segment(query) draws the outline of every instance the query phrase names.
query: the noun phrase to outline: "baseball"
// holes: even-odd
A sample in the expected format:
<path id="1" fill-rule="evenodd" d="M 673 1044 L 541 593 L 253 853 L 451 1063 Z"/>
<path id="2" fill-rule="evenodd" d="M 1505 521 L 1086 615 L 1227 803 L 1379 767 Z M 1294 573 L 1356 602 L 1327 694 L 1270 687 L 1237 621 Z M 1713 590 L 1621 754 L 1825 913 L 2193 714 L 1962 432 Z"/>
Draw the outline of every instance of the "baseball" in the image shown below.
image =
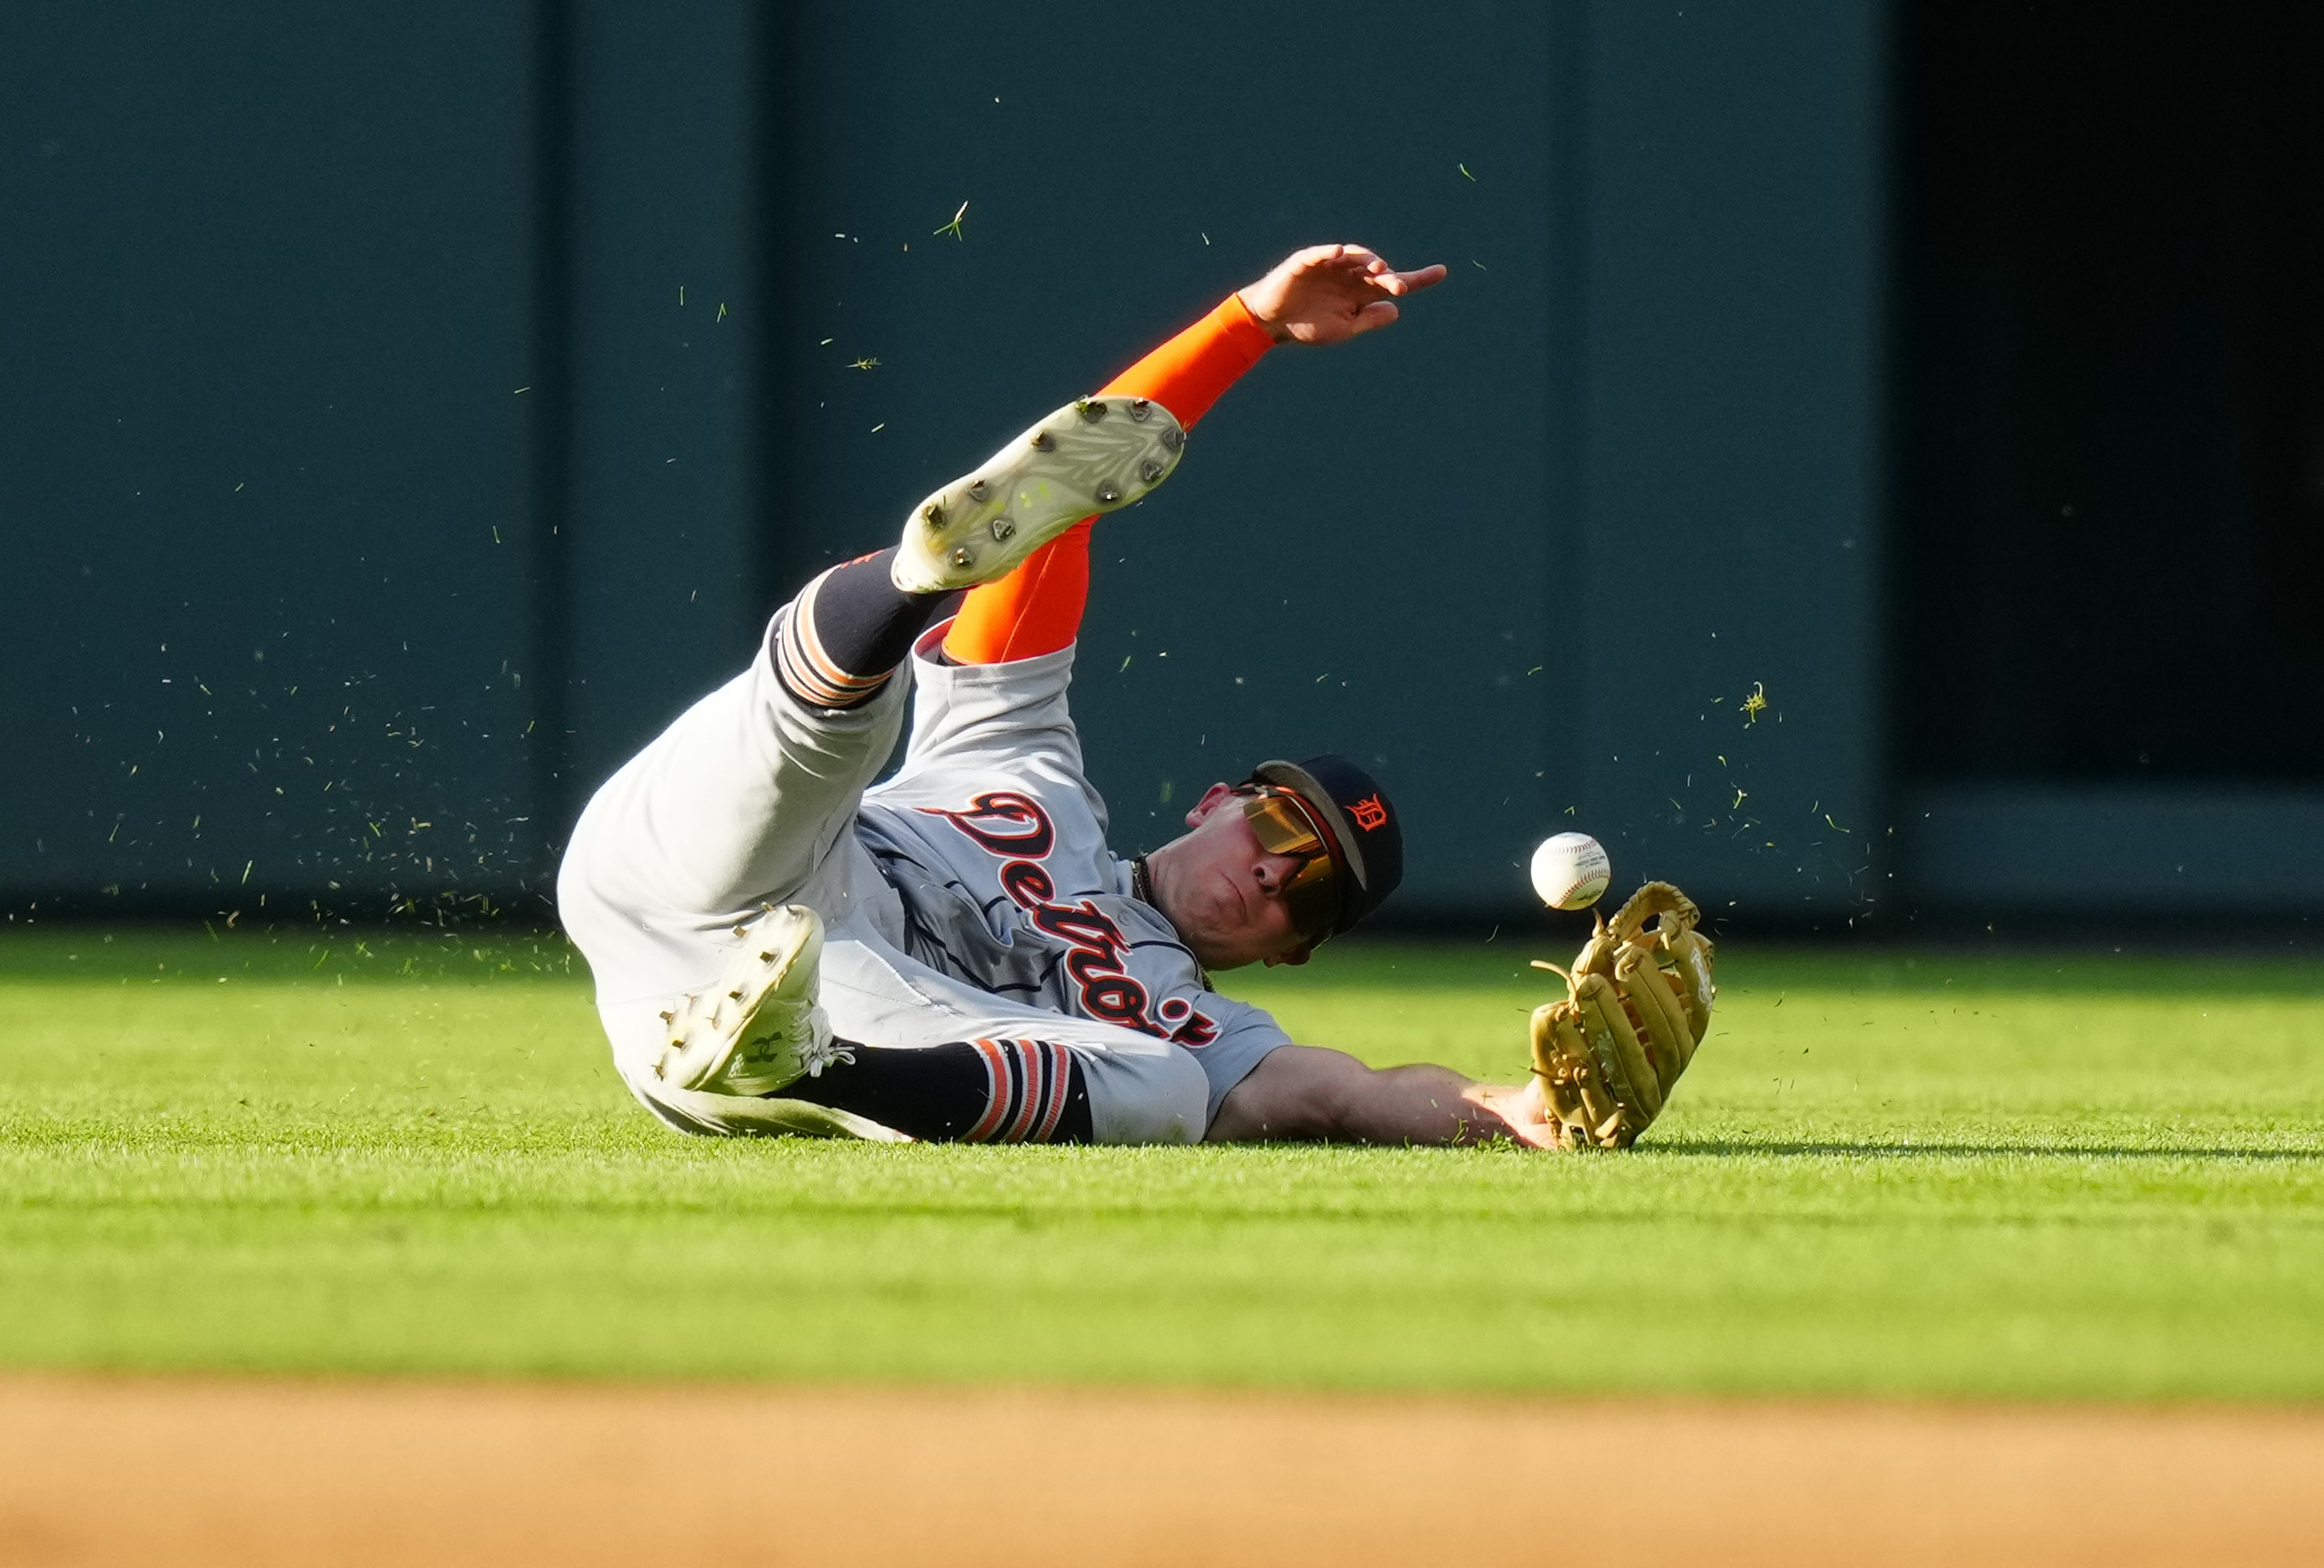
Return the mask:
<path id="1" fill-rule="evenodd" d="M 1544 841 L 1534 853 L 1530 863 L 1531 886 L 1548 907 L 1563 910 L 1577 910 L 1593 904 L 1605 891 L 1610 881 L 1610 859 L 1602 845 L 1589 835 L 1564 831 Z"/>

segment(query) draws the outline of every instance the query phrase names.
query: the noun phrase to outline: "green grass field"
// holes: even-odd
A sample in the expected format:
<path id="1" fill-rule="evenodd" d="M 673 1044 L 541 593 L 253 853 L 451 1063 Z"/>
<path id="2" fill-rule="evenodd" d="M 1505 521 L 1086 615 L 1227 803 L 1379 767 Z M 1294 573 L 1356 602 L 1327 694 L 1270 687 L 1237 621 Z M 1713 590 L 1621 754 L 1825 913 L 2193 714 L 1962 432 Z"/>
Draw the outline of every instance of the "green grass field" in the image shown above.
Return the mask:
<path id="1" fill-rule="evenodd" d="M 1670 1113 L 1630 1156 L 1328 1148 L 1017 1149 L 690 1140 L 665 1132 L 626 1100 L 608 1066 L 578 963 L 553 938 L 66 930 L 11 927 L 0 943 L 0 1358 L 16 1365 L 1508 1389 L 1547 1388 L 2317 1400 L 2324 1387 L 2324 964 L 1727 950 L 1719 1022 Z M 1481 1075 L 1513 1075 L 1539 981 L 1508 945 L 1342 945 L 1309 970 L 1232 977 L 1302 1037 L 1387 1062 L 1430 1056 Z"/>

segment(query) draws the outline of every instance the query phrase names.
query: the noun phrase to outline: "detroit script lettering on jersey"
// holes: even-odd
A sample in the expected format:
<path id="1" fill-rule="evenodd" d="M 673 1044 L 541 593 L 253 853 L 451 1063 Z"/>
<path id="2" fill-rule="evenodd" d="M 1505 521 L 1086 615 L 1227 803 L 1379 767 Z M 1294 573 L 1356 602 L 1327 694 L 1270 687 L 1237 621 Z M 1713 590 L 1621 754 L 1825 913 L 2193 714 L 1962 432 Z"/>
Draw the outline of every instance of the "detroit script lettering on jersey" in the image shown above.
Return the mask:
<path id="1" fill-rule="evenodd" d="M 1117 924 L 1088 898 L 1062 903 L 1050 873 L 1041 864 L 1057 842 L 1053 822 L 1037 800 L 1014 790 L 977 793 L 964 808 L 918 807 L 925 814 L 945 818 L 964 835 L 1003 862 L 998 874 L 1001 886 L 1038 929 L 1067 946 L 1065 966 L 1087 1015 L 1196 1049 L 1218 1038 L 1216 1022 L 1181 998 L 1167 998 L 1156 1008 L 1145 986 L 1127 972 L 1128 943 Z"/>

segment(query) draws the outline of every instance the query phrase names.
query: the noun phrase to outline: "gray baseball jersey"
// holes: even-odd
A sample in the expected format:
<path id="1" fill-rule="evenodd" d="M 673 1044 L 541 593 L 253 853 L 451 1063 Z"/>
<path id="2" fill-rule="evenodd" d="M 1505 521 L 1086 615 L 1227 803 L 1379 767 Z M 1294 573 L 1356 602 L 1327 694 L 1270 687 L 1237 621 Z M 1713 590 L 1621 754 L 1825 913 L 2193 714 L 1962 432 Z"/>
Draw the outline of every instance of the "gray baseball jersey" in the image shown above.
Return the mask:
<path id="1" fill-rule="evenodd" d="M 958 667 L 931 658 L 944 628 L 924 637 L 915 656 L 916 703 L 907 760 L 896 776 L 865 792 L 853 834 L 897 898 L 866 911 L 883 936 L 915 960 L 1008 1001 L 1134 1029 L 1193 1052 L 1209 1084 L 1209 1111 L 1268 1053 L 1290 1038 L 1265 1010 L 1218 994 L 1161 912 L 1130 894 L 1131 867 L 1107 846 L 1107 807 L 1087 778 L 1067 702 L 1074 650 L 1002 664 Z"/>

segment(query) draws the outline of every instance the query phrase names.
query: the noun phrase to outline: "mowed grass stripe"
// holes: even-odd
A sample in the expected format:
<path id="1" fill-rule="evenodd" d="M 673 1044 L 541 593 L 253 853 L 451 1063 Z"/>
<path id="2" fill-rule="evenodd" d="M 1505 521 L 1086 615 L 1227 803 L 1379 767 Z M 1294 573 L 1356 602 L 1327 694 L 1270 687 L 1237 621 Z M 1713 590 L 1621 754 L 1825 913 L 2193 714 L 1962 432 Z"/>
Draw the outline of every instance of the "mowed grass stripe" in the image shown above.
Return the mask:
<path id="1" fill-rule="evenodd" d="M 1713 1038 L 1647 1146 L 1626 1158 L 1536 1158 L 1502 1149 L 991 1149 L 685 1140 L 632 1108 L 607 1068 L 580 967 L 554 938 L 17 929 L 0 942 L 0 1357 L 14 1365 L 1007 1381 L 2316 1400 L 2324 1389 L 2324 966 L 2294 960 L 2165 965 L 2133 955 L 1995 956 L 1728 951 Z M 1427 1056 L 1482 1075 L 1517 1072 L 1525 1013 L 1545 994 L 1517 948 L 1346 944 L 1307 971 L 1232 977 L 1301 1036 L 1384 1062 Z"/>

